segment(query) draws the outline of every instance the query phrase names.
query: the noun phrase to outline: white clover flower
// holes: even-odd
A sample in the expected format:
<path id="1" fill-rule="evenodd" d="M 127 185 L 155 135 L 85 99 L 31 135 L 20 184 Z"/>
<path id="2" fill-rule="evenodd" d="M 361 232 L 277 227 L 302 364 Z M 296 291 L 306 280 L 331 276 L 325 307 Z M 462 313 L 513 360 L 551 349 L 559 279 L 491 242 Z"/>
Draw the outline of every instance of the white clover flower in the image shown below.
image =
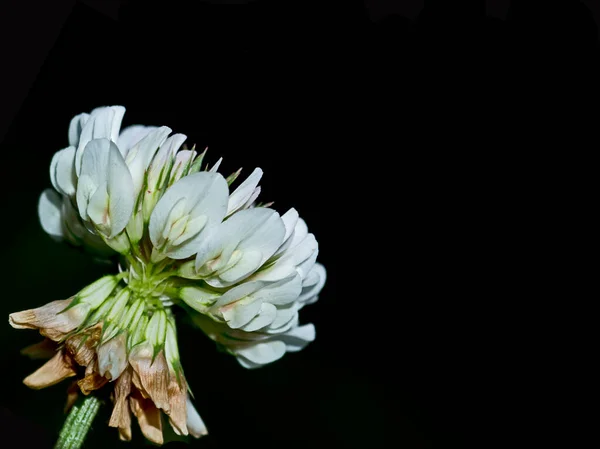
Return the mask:
<path id="1" fill-rule="evenodd" d="M 171 133 L 171 128 L 136 125 L 120 130 L 125 108 L 113 105 L 75 116 L 68 127 L 69 146 L 54 155 L 49 171 L 53 188 L 43 191 L 38 207 L 42 228 L 56 240 L 65 240 L 103 258 L 113 258 L 118 263 L 119 273 L 102 277 L 69 299 L 54 301 L 39 308 L 10 314 L 9 321 L 12 327 L 38 329 L 47 340 L 23 351 L 35 357 L 46 355 L 51 359 L 23 382 L 32 388 L 44 388 L 71 376 L 77 379 L 69 391 L 70 405 L 79 390 L 86 395 L 113 382 L 113 410 L 109 425 L 118 428 L 121 439 L 131 439 L 131 412 L 137 418 L 144 436 L 156 444 L 164 443 L 160 413 L 164 413 L 177 434 L 199 437 L 208 432 L 192 402 L 178 353 L 174 306 L 180 305 L 191 314 L 193 321 L 220 347 L 236 357 L 244 368 L 255 368 L 273 362 L 286 353 L 300 350 L 316 338 L 313 324 L 299 324 L 299 309 L 316 301 L 326 279 L 325 268 L 317 262 L 318 243 L 294 208 L 281 216 L 267 205 L 257 204 L 263 170 L 256 168 L 231 194 L 229 188 L 240 174 L 240 169 L 225 179 L 218 171 L 222 158 L 210 168 L 202 166 L 206 150 L 201 154 L 182 147 L 187 136 Z"/>

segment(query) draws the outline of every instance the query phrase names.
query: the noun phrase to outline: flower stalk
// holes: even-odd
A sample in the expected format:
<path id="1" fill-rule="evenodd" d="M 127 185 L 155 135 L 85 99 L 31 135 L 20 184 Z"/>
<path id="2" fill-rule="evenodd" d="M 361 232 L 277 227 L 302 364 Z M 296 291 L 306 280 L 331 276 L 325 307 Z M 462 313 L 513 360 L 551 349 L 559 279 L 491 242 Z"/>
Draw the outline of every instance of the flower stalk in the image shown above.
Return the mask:
<path id="1" fill-rule="evenodd" d="M 100 401 L 96 396 L 90 395 L 85 397 L 79 402 L 72 407 L 60 432 L 59 438 L 53 449 L 80 449 L 95 417 L 100 407 Z"/>

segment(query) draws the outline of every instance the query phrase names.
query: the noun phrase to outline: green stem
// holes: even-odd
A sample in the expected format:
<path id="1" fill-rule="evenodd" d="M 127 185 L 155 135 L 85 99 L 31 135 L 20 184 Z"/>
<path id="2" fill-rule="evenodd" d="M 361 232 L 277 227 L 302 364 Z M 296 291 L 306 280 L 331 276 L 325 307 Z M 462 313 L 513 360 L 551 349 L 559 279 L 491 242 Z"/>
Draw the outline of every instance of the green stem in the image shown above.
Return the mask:
<path id="1" fill-rule="evenodd" d="M 101 403 L 97 397 L 91 395 L 86 397 L 81 401 L 74 405 L 71 410 L 65 421 L 54 449 L 80 449 L 93 421 L 98 411 Z"/>

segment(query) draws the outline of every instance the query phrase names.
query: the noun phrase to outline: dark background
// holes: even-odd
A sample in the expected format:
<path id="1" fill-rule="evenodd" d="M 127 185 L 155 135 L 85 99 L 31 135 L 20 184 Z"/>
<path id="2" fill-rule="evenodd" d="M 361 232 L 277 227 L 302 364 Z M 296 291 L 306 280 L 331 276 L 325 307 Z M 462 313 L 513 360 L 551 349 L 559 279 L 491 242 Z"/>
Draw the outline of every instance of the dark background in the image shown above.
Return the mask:
<path id="1" fill-rule="evenodd" d="M 536 292 L 521 283 L 532 277 L 542 228 L 535 217 L 544 204 L 561 196 L 545 181 L 562 177 L 547 164 L 563 158 L 585 136 L 566 125 L 576 117 L 595 121 L 598 72 L 598 8 L 595 2 L 468 1 L 456 6 L 443 1 L 367 1 L 363 2 L 229 1 L 152 2 L 91 0 L 64 2 L 4 1 L 0 7 L 2 205 L 2 315 L 69 296 L 107 270 L 73 248 L 54 243 L 39 227 L 36 210 L 39 193 L 50 185 L 48 170 L 53 153 L 66 146 L 69 118 L 100 105 L 122 104 L 128 109 L 123 124 L 168 125 L 202 148 L 208 145 L 211 162 L 224 156 L 223 172 L 263 167 L 262 200 L 273 200 L 280 213 L 295 206 L 320 242 L 320 259 L 329 275 L 319 302 L 303 310 L 301 320 L 316 323 L 318 339 L 304 350 L 257 371 L 246 371 L 183 321 L 180 326 L 182 361 L 210 435 L 191 445 L 209 448 L 252 447 L 429 448 L 490 447 L 514 431 L 533 426 L 529 410 L 539 378 L 526 373 L 540 355 L 540 345 L 528 342 L 522 329 L 531 323 L 525 304 Z M 18 349 L 39 339 L 34 332 L 17 331 L 2 326 L 3 360 L 0 428 L 25 447 L 51 447 L 63 421 L 64 385 L 31 392 L 20 381 L 40 364 L 21 357 Z M 107 428 L 108 407 L 96 421 L 85 447 L 138 447 L 147 445 L 134 423 L 134 440 L 128 446 L 117 441 L 117 431 Z"/>

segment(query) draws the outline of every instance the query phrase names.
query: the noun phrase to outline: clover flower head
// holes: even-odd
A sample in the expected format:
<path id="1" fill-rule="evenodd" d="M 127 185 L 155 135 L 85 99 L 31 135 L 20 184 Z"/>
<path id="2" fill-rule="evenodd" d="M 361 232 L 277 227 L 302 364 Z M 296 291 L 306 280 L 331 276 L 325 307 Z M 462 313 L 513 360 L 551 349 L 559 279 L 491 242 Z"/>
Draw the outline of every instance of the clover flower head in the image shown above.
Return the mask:
<path id="1" fill-rule="evenodd" d="M 263 171 L 258 167 L 230 193 L 240 170 L 225 178 L 218 171 L 221 160 L 210 168 L 203 162 L 206 153 L 184 148 L 185 134 L 171 134 L 171 128 L 135 125 L 120 130 L 125 110 L 122 106 L 101 107 L 73 117 L 68 130 L 69 146 L 57 152 L 51 160 L 50 177 L 53 188 L 43 191 L 38 206 L 41 225 L 52 238 L 81 247 L 95 256 L 115 261 L 115 273 L 100 278 L 68 299 L 53 301 L 38 308 L 10 314 L 9 321 L 14 328 L 38 329 L 46 340 L 23 350 L 29 356 L 50 359 L 23 382 L 31 388 L 44 388 L 75 376 L 68 393 L 68 407 L 79 393 L 86 395 L 109 385 L 114 406 L 108 426 L 117 427 L 122 440 L 131 440 L 131 413 L 136 417 L 145 438 L 162 445 L 164 416 L 177 434 L 199 437 L 208 432 L 191 400 L 191 391 L 180 362 L 174 306 L 180 306 L 191 315 L 193 323 L 246 368 L 256 368 L 275 361 L 288 352 L 298 351 L 316 338 L 313 324 L 299 325 L 299 309 L 316 301 L 327 277 L 324 267 L 317 262 L 318 243 L 294 208 L 281 216 L 267 204 L 257 203 Z"/>

